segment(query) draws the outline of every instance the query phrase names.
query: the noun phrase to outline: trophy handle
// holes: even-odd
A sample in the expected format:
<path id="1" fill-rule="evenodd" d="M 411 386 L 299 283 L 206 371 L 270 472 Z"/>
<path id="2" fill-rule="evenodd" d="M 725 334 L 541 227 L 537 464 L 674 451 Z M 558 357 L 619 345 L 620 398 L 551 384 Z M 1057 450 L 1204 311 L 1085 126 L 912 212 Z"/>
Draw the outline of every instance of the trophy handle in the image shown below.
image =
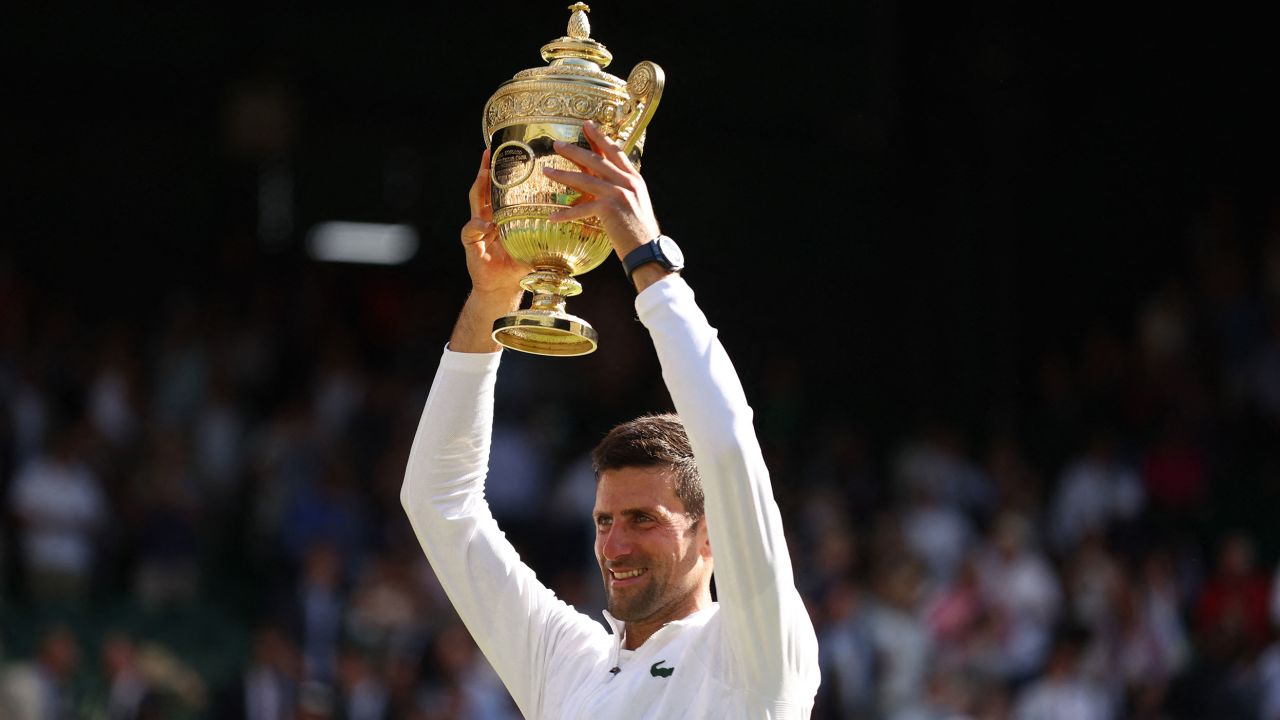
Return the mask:
<path id="1" fill-rule="evenodd" d="M 618 137 L 623 141 L 623 153 L 629 155 L 643 136 L 645 128 L 651 119 L 660 100 L 665 81 L 665 73 L 658 65 L 649 61 L 642 61 L 635 66 L 627 79 L 627 90 L 630 100 L 628 104 L 630 112 L 619 125 Z"/>

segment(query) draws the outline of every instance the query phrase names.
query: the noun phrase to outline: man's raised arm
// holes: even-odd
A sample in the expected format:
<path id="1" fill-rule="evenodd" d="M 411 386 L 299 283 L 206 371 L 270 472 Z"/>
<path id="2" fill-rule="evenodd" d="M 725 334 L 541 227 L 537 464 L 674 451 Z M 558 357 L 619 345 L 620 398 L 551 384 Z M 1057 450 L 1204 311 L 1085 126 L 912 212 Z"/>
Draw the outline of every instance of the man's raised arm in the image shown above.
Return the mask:
<path id="1" fill-rule="evenodd" d="M 495 380 L 500 357 L 499 346 L 490 339 L 492 321 L 517 307 L 522 293 L 517 283 L 527 269 L 511 260 L 502 249 L 488 209 L 488 152 L 471 192 L 471 219 L 461 232 L 473 288 L 460 315 L 434 381 L 412 447 L 400 498 L 421 545 L 460 617 L 527 717 L 541 716 L 547 656 L 557 647 L 589 655 L 605 631 L 595 622 L 573 611 L 539 582 L 500 531 L 483 497 L 492 430 Z"/>
<path id="2" fill-rule="evenodd" d="M 664 379 L 690 439 L 703 484 L 720 611 L 726 624 L 726 639 L 744 675 L 744 682 L 763 694 L 778 697 L 807 697 L 810 702 L 818 687 L 817 644 L 812 625 L 795 585 L 780 515 L 752 423 L 752 413 L 736 373 L 717 336 L 694 301 L 692 290 L 679 276 L 658 262 L 637 266 L 631 276 L 639 292 L 636 310 L 650 331 L 663 369 Z M 574 146 L 557 146 L 557 151 L 583 168 L 583 173 L 548 171 L 552 178 L 590 194 L 593 199 L 551 217 L 558 221 L 594 215 L 603 220 L 620 260 L 660 234 L 642 178 L 618 147 L 589 125 L 586 134 L 596 153 Z"/>

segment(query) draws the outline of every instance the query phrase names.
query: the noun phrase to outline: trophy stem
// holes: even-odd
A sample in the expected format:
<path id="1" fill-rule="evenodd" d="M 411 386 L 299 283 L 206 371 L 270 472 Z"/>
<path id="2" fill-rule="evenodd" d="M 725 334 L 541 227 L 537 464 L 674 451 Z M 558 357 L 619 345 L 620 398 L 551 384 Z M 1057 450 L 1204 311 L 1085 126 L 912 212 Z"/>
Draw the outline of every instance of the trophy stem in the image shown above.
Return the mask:
<path id="1" fill-rule="evenodd" d="M 507 348 L 540 355 L 565 356 L 583 355 L 593 352 L 598 344 L 598 334 L 587 322 L 565 311 L 565 298 L 581 293 L 581 285 L 564 270 L 559 268 L 537 268 L 520 281 L 521 286 L 533 294 L 531 306 L 506 315 L 495 321 L 492 336 L 495 341 Z"/>
<path id="2" fill-rule="evenodd" d="M 581 284 L 575 279 L 570 276 L 567 270 L 554 267 L 539 267 L 524 277 L 520 282 L 521 287 L 534 294 L 553 295 L 567 297 L 580 294 L 582 290 Z"/>
<path id="3" fill-rule="evenodd" d="M 559 313 L 565 312 L 565 299 L 563 296 L 549 293 L 536 293 L 533 297 L 531 304 L 531 309 Z"/>

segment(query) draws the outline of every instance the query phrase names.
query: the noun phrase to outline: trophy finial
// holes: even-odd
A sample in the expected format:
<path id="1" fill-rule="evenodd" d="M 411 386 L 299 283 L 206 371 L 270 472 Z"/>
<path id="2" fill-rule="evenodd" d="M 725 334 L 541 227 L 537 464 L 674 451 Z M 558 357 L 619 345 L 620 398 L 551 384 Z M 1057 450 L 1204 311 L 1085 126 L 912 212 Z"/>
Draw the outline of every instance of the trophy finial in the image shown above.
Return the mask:
<path id="1" fill-rule="evenodd" d="M 554 65 L 582 65 L 584 61 L 593 63 L 600 68 L 606 67 L 612 59 L 612 55 L 602 44 L 590 38 L 591 27 L 587 17 L 590 8 L 586 3 L 578 2 L 568 7 L 572 14 L 568 22 L 567 35 L 542 46 L 542 57 Z"/>
<path id="2" fill-rule="evenodd" d="M 590 12 L 589 6 L 583 2 L 578 2 L 568 7 L 572 14 L 568 23 L 567 35 L 572 38 L 583 39 L 589 38 L 590 34 L 590 24 L 586 14 Z"/>

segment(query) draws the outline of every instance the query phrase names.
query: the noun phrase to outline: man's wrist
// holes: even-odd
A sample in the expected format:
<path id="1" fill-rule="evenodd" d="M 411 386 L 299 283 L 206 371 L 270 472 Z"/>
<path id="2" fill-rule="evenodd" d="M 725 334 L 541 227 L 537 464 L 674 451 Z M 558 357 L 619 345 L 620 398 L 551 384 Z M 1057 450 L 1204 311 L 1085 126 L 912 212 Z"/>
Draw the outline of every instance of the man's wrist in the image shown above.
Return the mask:
<path id="1" fill-rule="evenodd" d="M 631 279 L 636 288 L 637 293 L 642 292 L 651 285 L 679 272 L 670 270 L 654 262 L 650 262 L 640 266 L 631 274 Z"/>
<path id="2" fill-rule="evenodd" d="M 645 244 L 643 241 L 631 240 L 625 243 L 615 242 L 615 254 L 620 261 L 625 262 L 626 257 L 633 251 Z"/>
<path id="3" fill-rule="evenodd" d="M 523 290 L 515 292 L 509 290 L 495 291 L 484 291 L 474 288 L 464 304 L 449 342 L 449 349 L 456 352 L 473 353 L 491 353 L 501 350 L 501 346 L 492 339 L 492 324 L 500 317 L 518 309 L 523 295 Z"/>
<path id="4" fill-rule="evenodd" d="M 523 288 L 518 287 L 514 289 L 506 288 L 498 290 L 484 290 L 473 287 L 466 301 L 480 308 L 489 308 L 498 309 L 498 316 L 518 308 L 525 292 Z"/>

